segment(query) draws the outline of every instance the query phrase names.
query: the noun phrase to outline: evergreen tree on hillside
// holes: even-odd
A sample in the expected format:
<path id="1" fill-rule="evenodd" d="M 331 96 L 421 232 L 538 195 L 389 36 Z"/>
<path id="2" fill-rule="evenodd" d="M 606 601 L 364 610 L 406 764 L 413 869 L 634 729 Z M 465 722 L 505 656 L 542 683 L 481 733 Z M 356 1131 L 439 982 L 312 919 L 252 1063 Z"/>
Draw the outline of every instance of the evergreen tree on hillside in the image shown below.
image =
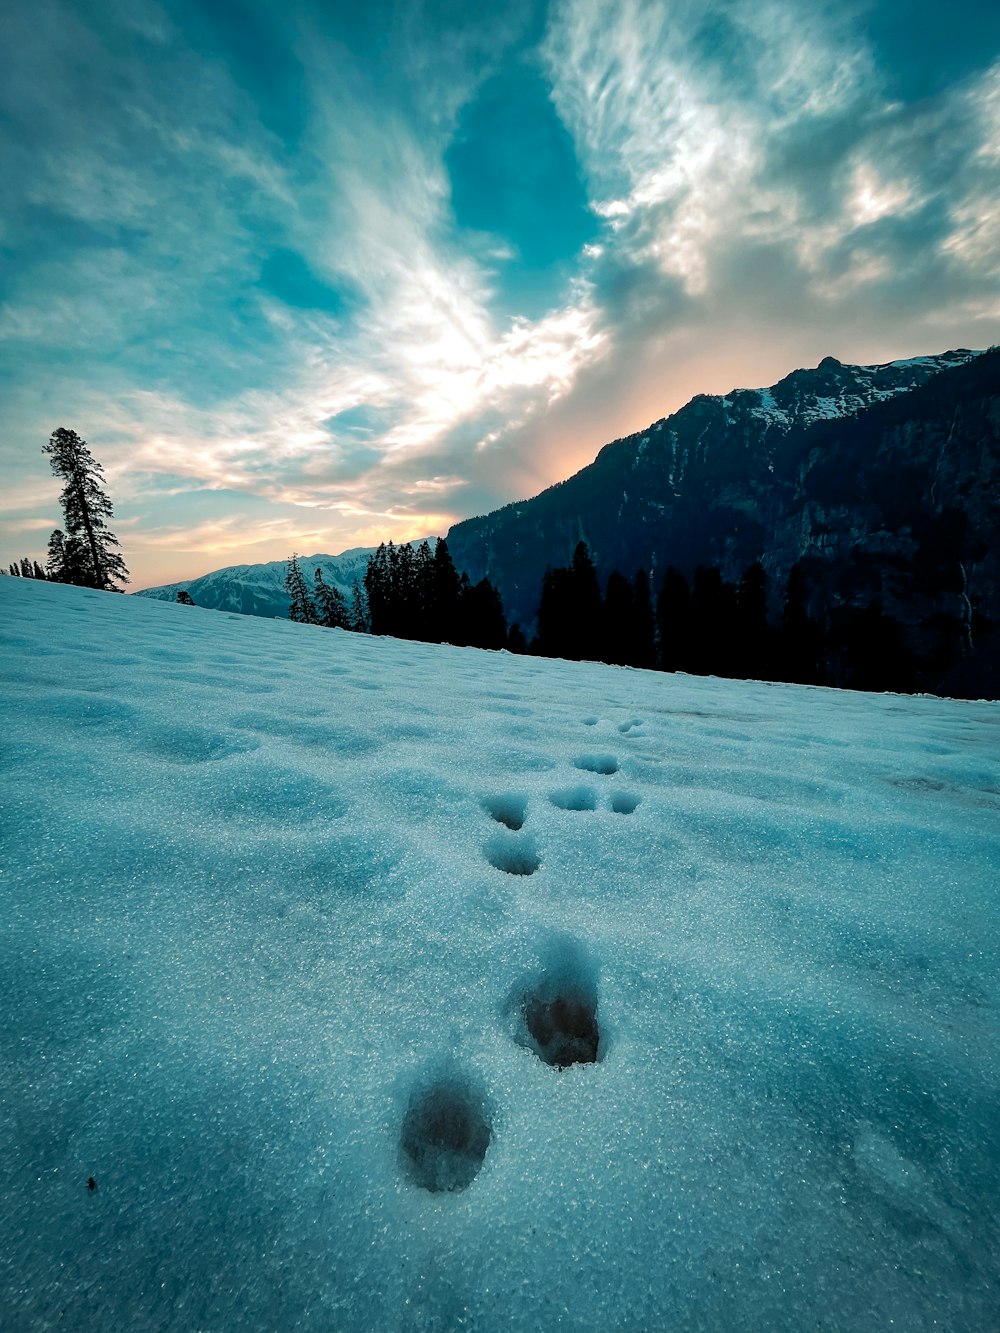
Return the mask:
<path id="1" fill-rule="evenodd" d="M 698 566 L 695 571 L 692 588 L 692 630 L 690 670 L 695 674 L 724 676 L 729 677 L 735 674 L 737 651 L 734 637 L 736 626 L 736 589 L 723 580 L 719 567 Z"/>
<path id="2" fill-rule="evenodd" d="M 52 581 L 67 584 L 85 584 L 87 580 L 87 562 L 83 545 L 79 538 L 68 537 L 59 529 L 55 529 L 50 537 L 47 550 L 46 571 L 48 578 Z"/>
<path id="3" fill-rule="evenodd" d="M 93 457 L 86 442 L 74 431 L 61 428 L 54 432 L 42 451 L 48 455 L 53 472 L 66 482 L 60 498 L 68 536 L 79 543 L 79 559 L 74 561 L 72 582 L 107 590 L 122 591 L 121 585 L 128 582 L 128 571 L 120 552 L 120 544 L 106 522 L 113 517 L 113 505 L 103 488 L 104 477 L 102 467 Z"/>
<path id="4" fill-rule="evenodd" d="M 693 629 L 690 587 L 685 576 L 672 565 L 667 568 L 657 600 L 656 615 L 658 646 L 658 666 L 662 670 L 671 672 L 690 669 Z"/>
<path id="5" fill-rule="evenodd" d="M 347 629 L 349 625 L 349 612 L 346 600 L 340 590 L 327 584 L 323 578 L 321 567 L 315 568 L 315 604 L 319 623 L 325 627 Z"/>
<path id="6" fill-rule="evenodd" d="M 603 602 L 595 569 L 585 542 L 580 541 L 575 549 L 571 566 L 547 570 L 543 578 L 538 617 L 537 651 L 542 655 L 573 660 L 601 660 L 604 645 Z"/>
<path id="7" fill-rule="evenodd" d="M 767 620 L 767 594 L 768 576 L 759 559 L 744 571 L 737 592 L 737 618 L 735 642 L 735 663 L 738 675 L 743 678 L 766 679 L 770 673 L 769 630 Z"/>
<path id="8" fill-rule="evenodd" d="M 363 590 L 360 581 L 356 578 L 353 582 L 352 597 L 348 627 L 352 631 L 358 633 L 367 633 L 369 629 L 368 614 Z"/>
<path id="9" fill-rule="evenodd" d="M 397 637 L 413 639 L 418 637 L 420 620 L 420 592 L 417 582 L 416 558 L 412 547 L 406 543 L 395 546 L 390 542 L 388 550 L 389 560 L 391 600 L 391 628 L 388 632 Z"/>
<path id="10" fill-rule="evenodd" d="M 502 601 L 498 591 L 486 577 L 471 587 L 467 582 L 462 594 L 460 611 L 462 628 L 461 641 L 468 646 L 486 649 L 500 649 L 505 647 L 507 642 L 507 630 Z"/>
<path id="11" fill-rule="evenodd" d="M 538 629 L 534 647 L 540 655 L 555 658 L 572 658 L 574 644 L 574 633 L 572 621 L 572 583 L 571 572 L 567 567 L 547 568 L 543 576 L 537 620 Z"/>
<path id="12" fill-rule="evenodd" d="M 11 562 L 8 568 L 9 574 L 13 576 L 46 581 L 49 577 L 38 561 L 28 557 L 22 557 L 19 561 Z"/>
<path id="13" fill-rule="evenodd" d="M 427 642 L 434 641 L 434 637 L 430 629 L 434 558 L 427 540 L 423 540 L 414 554 L 412 568 L 413 588 L 412 597 L 414 616 L 411 637 Z"/>
<path id="14" fill-rule="evenodd" d="M 442 538 L 438 540 L 434 553 L 430 593 L 427 606 L 428 628 L 428 638 L 435 642 L 454 642 L 459 634 L 460 596 L 460 579 L 453 562 L 446 540 Z"/>
<path id="15" fill-rule="evenodd" d="M 580 540 L 575 549 L 572 564 L 572 583 L 573 613 L 575 624 L 575 650 L 573 656 L 580 660 L 600 660 L 600 650 L 603 637 L 603 601 L 595 568 L 586 543 Z"/>
<path id="16" fill-rule="evenodd" d="M 635 666 L 636 647 L 635 642 L 635 612 L 634 593 L 632 585 L 617 569 L 609 575 L 605 588 L 604 605 L 604 642 L 601 660 L 611 664 Z"/>
<path id="17" fill-rule="evenodd" d="M 790 569 L 785 595 L 779 653 L 779 679 L 802 684 L 820 684 L 824 682 L 823 635 L 818 623 L 809 615 L 810 583 L 801 563 L 796 562 Z"/>
<path id="18" fill-rule="evenodd" d="M 182 589 L 177 592 L 176 599 L 177 604 L 188 606 L 195 606 L 195 603 L 187 590 Z"/>
<path id="19" fill-rule="evenodd" d="M 634 660 L 631 664 L 639 668 L 652 669 L 655 664 L 655 626 L 649 579 L 644 569 L 638 569 L 633 582 L 634 628 Z"/>
<path id="20" fill-rule="evenodd" d="M 285 587 L 290 599 L 288 618 L 295 622 L 309 624 L 319 623 L 316 609 L 310 597 L 307 585 L 298 563 L 297 555 L 293 553 L 288 560 L 285 579 Z"/>
<path id="21" fill-rule="evenodd" d="M 369 627 L 372 635 L 382 635 L 391 633 L 391 601 L 389 556 L 385 543 L 381 543 L 374 554 L 369 557 L 364 577 L 364 590 L 367 602 Z"/>

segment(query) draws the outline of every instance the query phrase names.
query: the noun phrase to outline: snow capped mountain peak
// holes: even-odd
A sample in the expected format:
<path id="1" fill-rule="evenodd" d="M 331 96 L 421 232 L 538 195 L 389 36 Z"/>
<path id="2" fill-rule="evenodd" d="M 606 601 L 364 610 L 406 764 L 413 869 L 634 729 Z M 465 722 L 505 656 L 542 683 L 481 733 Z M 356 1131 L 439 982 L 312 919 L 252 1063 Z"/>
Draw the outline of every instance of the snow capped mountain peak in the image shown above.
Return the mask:
<path id="1" fill-rule="evenodd" d="M 288 615 L 289 599 L 284 586 L 287 562 L 283 559 L 264 563 L 235 565 L 214 571 L 195 579 L 140 590 L 134 595 L 174 602 L 179 591 L 186 590 L 197 605 L 205 608 L 272 618 L 284 618 Z M 311 585 L 315 568 L 322 569 L 324 582 L 339 589 L 349 600 L 355 580 L 362 580 L 374 548 L 353 548 L 338 555 L 318 554 L 299 557 L 299 564 Z M 409 545 L 416 547 L 421 541 L 416 540 Z M 429 538 L 432 548 L 436 538 Z"/>
<path id="2" fill-rule="evenodd" d="M 946 353 L 872 365 L 852 365 L 843 363 L 833 356 L 824 357 L 815 369 L 800 369 L 792 372 L 773 386 L 750 391 L 758 400 L 748 402 L 749 412 L 770 424 L 786 429 L 817 420 L 853 416 L 864 407 L 914 389 L 941 370 L 967 362 L 981 353 L 965 349 L 957 349 Z M 743 399 L 748 391 L 737 391 L 728 398 Z"/>

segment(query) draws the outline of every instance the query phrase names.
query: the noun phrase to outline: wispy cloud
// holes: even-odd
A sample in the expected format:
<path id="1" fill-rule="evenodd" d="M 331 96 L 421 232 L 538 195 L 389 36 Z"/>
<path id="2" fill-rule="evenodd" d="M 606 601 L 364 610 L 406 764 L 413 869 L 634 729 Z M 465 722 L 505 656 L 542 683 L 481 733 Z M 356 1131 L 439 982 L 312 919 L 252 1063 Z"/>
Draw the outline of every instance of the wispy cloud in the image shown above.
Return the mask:
<path id="1" fill-rule="evenodd" d="M 40 444 L 59 423 L 83 430 L 108 470 L 139 579 L 198 570 L 213 551 L 344 546 L 432 530 L 532 491 L 588 460 L 605 439 L 642 425 L 697 392 L 765 379 L 826 353 L 866 360 L 996 339 L 1000 312 L 1000 51 L 964 62 L 961 76 L 904 101 L 864 23 L 866 9 L 775 0 L 664 4 L 652 0 L 553 2 L 543 26 L 533 2 L 445 21 L 415 1 L 350 22 L 306 2 L 258 7 L 243 28 L 207 6 L 194 24 L 153 3 L 103 6 L 99 19 L 61 0 L 11 8 L 5 38 L 20 57 L 3 76 L 0 150 L 13 204 L 0 239 L 0 379 L 6 394 L 7 531 L 24 533 L 42 496 Z M 587 237 L 569 213 L 551 212 L 571 248 L 545 245 L 554 267 L 537 279 L 546 307 L 521 313 L 503 274 L 518 262 L 519 243 L 464 227 L 455 210 L 450 150 L 467 107 L 491 88 L 487 133 L 497 104 L 500 71 L 539 71 L 572 144 L 594 223 Z"/>

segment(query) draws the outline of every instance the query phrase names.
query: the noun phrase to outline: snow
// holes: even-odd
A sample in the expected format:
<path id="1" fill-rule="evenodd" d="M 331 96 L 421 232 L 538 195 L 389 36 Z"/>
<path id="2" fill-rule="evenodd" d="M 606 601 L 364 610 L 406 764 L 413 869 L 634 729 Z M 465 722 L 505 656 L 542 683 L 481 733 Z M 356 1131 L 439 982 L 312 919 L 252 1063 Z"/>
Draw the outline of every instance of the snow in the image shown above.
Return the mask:
<path id="1" fill-rule="evenodd" d="M 771 389 L 766 388 L 749 391 L 759 399 L 758 405 L 750 409 L 753 414 L 769 422 L 774 422 L 785 429 L 791 424 L 789 414 L 780 407 L 775 400 Z"/>
<path id="2" fill-rule="evenodd" d="M 939 1329 L 975 1333 L 1000 1328 L 1000 1166 L 997 871 L 1000 848 L 1000 706 L 693 678 L 404 643 L 9 578 L 0 580 L 4 717 L 1 1143 L 0 1326 L 8 1333 L 57 1327 L 78 1330 L 709 1330 L 730 1333 Z"/>
<path id="3" fill-rule="evenodd" d="M 287 559 L 258 564 L 230 566 L 191 580 L 139 590 L 134 595 L 173 602 L 182 588 L 189 593 L 197 606 L 230 612 L 285 618 L 289 607 L 289 597 L 285 588 Z M 369 558 L 375 548 L 353 548 L 335 556 L 320 554 L 299 557 L 299 563 L 311 588 L 315 569 L 319 567 L 327 584 L 336 588 L 350 601 L 354 581 L 363 579 Z M 420 542 L 410 542 L 415 550 Z"/>

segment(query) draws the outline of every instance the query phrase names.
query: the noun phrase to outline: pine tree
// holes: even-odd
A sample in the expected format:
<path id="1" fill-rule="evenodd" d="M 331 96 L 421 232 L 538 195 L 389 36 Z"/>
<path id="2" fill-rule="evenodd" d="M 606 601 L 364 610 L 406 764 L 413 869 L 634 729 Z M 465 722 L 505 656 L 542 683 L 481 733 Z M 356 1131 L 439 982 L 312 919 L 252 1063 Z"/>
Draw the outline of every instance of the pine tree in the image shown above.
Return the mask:
<path id="1" fill-rule="evenodd" d="M 635 623 L 635 666 L 650 669 L 655 666 L 655 628 L 649 579 L 644 569 L 639 569 L 635 575 L 633 588 Z"/>
<path id="2" fill-rule="evenodd" d="M 685 576 L 673 566 L 669 566 L 665 572 L 664 581 L 657 598 L 656 611 L 658 642 L 658 664 L 661 670 L 671 672 L 690 669 L 693 627 L 690 588 Z"/>
<path id="3" fill-rule="evenodd" d="M 24 556 L 20 561 L 20 576 L 26 578 L 34 578 L 31 560 Z"/>
<path id="4" fill-rule="evenodd" d="M 538 624 L 537 636 L 533 643 L 538 653 L 547 657 L 568 659 L 572 656 L 573 644 L 572 619 L 571 572 L 567 567 L 548 568 L 543 576 L 537 620 Z"/>
<path id="5" fill-rule="evenodd" d="M 389 554 L 392 577 L 393 634 L 397 637 L 411 640 L 419 636 L 419 591 L 417 583 L 416 559 L 412 547 L 406 542 L 394 548 L 390 542 Z"/>
<path id="6" fill-rule="evenodd" d="M 571 568 L 572 578 L 572 603 L 574 640 L 572 657 L 577 660 L 600 660 L 603 635 L 603 602 L 595 568 L 586 543 L 580 540 L 575 549 Z"/>
<path id="7" fill-rule="evenodd" d="M 340 590 L 327 584 L 323 578 L 321 567 L 315 568 L 315 602 L 319 623 L 326 627 L 348 629 L 349 613 L 346 600 Z"/>
<path id="8" fill-rule="evenodd" d="M 62 583 L 71 581 L 66 577 L 67 556 L 65 535 L 59 528 L 50 535 L 47 551 L 46 569 L 50 580 Z"/>
<path id="9" fill-rule="evenodd" d="M 435 550 L 432 577 L 432 587 L 428 610 L 429 619 L 428 636 L 432 642 L 454 642 L 458 634 L 460 580 L 452 559 L 446 540 L 442 538 L 438 540 Z"/>
<path id="10" fill-rule="evenodd" d="M 368 616 L 363 589 L 359 580 L 355 579 L 353 583 L 351 608 L 348 628 L 352 631 L 358 633 L 367 633 L 369 629 Z"/>
<path id="11" fill-rule="evenodd" d="M 507 627 L 500 594 L 488 579 L 484 578 L 477 585 L 469 586 L 467 582 L 462 594 L 461 611 L 463 626 L 462 641 L 469 646 L 486 649 L 500 649 L 505 647 L 507 642 Z"/>
<path id="12" fill-rule="evenodd" d="M 617 570 L 613 570 L 606 581 L 604 603 L 604 618 L 605 640 L 600 659 L 610 664 L 635 666 L 635 609 L 633 588 L 629 581 Z"/>
<path id="13" fill-rule="evenodd" d="M 60 498 L 69 538 L 77 540 L 80 557 L 73 564 L 73 582 L 105 590 L 122 591 L 121 585 L 128 582 L 128 571 L 120 552 L 120 544 L 106 523 L 113 515 L 112 503 L 103 488 L 104 476 L 102 467 L 93 457 L 85 440 L 72 430 L 58 428 L 41 451 L 48 455 L 53 472 L 66 482 Z"/>
<path id="14" fill-rule="evenodd" d="M 790 569 L 785 593 L 780 648 L 778 676 L 785 681 L 804 684 L 822 684 L 825 676 L 823 633 L 816 621 L 809 615 L 810 582 L 802 564 L 797 562 Z"/>
<path id="15" fill-rule="evenodd" d="M 181 605 L 190 606 L 195 606 L 196 604 L 191 597 L 189 591 L 182 589 L 177 592 L 176 598 L 176 602 Z"/>
<path id="16" fill-rule="evenodd" d="M 718 566 L 698 566 L 695 571 L 692 590 L 693 654 L 689 669 L 695 674 L 729 677 L 734 674 L 735 658 L 734 635 L 736 627 L 736 591 L 732 584 L 724 581 Z"/>
<path id="17" fill-rule="evenodd" d="M 435 636 L 431 623 L 432 616 L 434 560 L 428 541 L 424 540 L 417 549 L 414 559 L 413 570 L 413 627 L 414 637 L 426 642 L 439 641 Z"/>
<path id="18" fill-rule="evenodd" d="M 32 575 L 35 579 L 46 580 L 47 577 L 45 572 L 37 560 L 32 561 Z"/>
<path id="19" fill-rule="evenodd" d="M 767 594 L 768 576 L 762 564 L 758 559 L 743 572 L 737 592 L 736 664 L 740 678 L 767 679 L 770 673 L 770 634 L 767 621 Z"/>
<path id="20" fill-rule="evenodd" d="M 288 561 L 285 580 L 285 588 L 290 598 L 289 619 L 298 623 L 313 624 L 319 623 L 316 608 L 311 601 L 305 579 L 301 572 L 298 562 L 297 555 L 293 553 Z"/>
<path id="21" fill-rule="evenodd" d="M 364 586 L 367 602 L 370 633 L 374 635 L 382 635 L 390 633 L 391 607 L 389 556 L 385 543 L 381 543 L 374 554 L 369 557 L 364 578 Z"/>

